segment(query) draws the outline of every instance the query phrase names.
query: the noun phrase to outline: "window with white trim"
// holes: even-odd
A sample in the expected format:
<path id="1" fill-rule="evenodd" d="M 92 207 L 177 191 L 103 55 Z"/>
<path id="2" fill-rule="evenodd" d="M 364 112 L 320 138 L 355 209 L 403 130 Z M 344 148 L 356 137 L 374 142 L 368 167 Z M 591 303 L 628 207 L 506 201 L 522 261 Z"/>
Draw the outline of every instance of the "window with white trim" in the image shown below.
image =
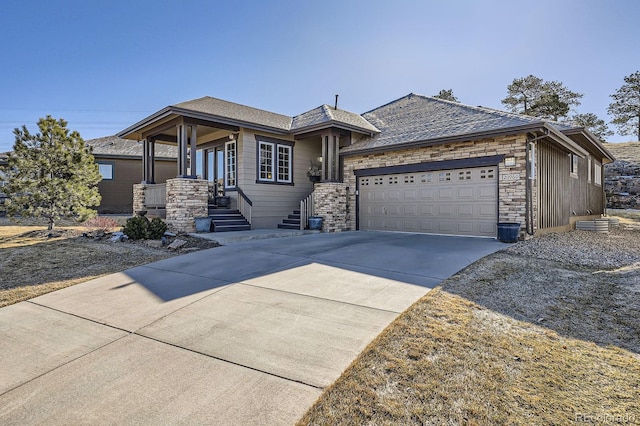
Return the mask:
<path id="1" fill-rule="evenodd" d="M 226 188 L 235 188 L 237 184 L 236 182 L 237 178 L 237 144 L 235 140 L 233 141 L 225 142 L 225 160 L 224 164 L 225 170 L 224 179 Z"/>
<path id="2" fill-rule="evenodd" d="M 98 163 L 99 171 L 100 175 L 102 176 L 102 180 L 113 180 L 114 178 L 114 164 L 112 163 Z"/>
<path id="3" fill-rule="evenodd" d="M 273 142 L 269 141 L 258 140 L 257 166 L 258 170 L 257 177 L 259 182 L 291 184 L 293 181 L 293 147 L 285 143 L 281 144 L 276 141 Z"/>
<path id="4" fill-rule="evenodd" d="M 592 161 L 591 156 L 588 156 L 587 159 L 587 182 L 590 183 L 592 179 L 591 178 Z"/>
<path id="5" fill-rule="evenodd" d="M 259 142 L 259 156 L 258 160 L 259 166 L 259 181 L 275 181 L 275 177 L 273 172 L 274 154 L 274 144 L 267 142 Z"/>
<path id="6" fill-rule="evenodd" d="M 277 145 L 277 153 L 278 173 L 277 178 L 278 182 L 291 183 L 291 161 L 292 147 L 285 145 Z"/>
<path id="7" fill-rule="evenodd" d="M 602 185 L 602 168 L 601 164 L 597 161 L 594 161 L 594 184 L 600 186 Z"/>

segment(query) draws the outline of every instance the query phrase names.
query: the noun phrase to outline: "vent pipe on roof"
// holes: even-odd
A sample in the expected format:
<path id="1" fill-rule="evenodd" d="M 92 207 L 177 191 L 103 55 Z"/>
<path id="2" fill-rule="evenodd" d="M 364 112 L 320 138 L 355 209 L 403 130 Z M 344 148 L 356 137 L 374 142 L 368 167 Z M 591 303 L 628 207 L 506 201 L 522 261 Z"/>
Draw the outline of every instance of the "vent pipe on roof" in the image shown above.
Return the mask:
<path id="1" fill-rule="evenodd" d="M 335 96 L 335 101 L 334 110 L 337 110 L 338 103 L 338 99 L 339 95 L 337 93 Z"/>

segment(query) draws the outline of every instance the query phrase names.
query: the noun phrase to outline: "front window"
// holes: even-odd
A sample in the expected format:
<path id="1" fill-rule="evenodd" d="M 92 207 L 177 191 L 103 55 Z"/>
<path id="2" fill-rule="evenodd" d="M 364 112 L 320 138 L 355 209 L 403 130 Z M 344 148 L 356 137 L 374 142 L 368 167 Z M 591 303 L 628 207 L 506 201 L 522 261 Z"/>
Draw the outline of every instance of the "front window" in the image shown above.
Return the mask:
<path id="1" fill-rule="evenodd" d="M 225 188 L 236 188 L 237 164 L 237 146 L 236 141 L 225 142 Z"/>
<path id="2" fill-rule="evenodd" d="M 278 154 L 277 158 L 278 166 L 278 173 L 277 180 L 280 182 L 291 183 L 291 146 L 282 145 L 278 145 Z"/>
<path id="3" fill-rule="evenodd" d="M 258 176 L 258 182 L 291 184 L 293 182 L 292 177 L 292 164 L 293 148 L 290 144 L 284 143 L 279 143 L 276 139 L 266 141 L 262 140 L 258 141 L 258 156 L 257 160 Z"/>

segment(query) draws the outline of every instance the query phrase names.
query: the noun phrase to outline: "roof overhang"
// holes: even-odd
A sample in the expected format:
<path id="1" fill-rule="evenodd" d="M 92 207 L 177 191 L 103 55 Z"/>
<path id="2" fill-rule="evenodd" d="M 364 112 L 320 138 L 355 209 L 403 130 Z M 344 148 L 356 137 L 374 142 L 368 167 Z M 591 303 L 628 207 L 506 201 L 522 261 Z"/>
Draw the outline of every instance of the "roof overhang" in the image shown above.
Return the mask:
<path id="1" fill-rule="evenodd" d="M 615 161 L 614 156 L 605 148 L 600 139 L 584 127 L 578 127 L 562 131 L 566 136 L 575 138 L 577 142 L 590 147 L 602 158 L 602 162 L 605 164 Z"/>
<path id="2" fill-rule="evenodd" d="M 588 152 L 584 148 L 564 134 L 556 128 L 551 125 L 544 123 L 544 128 L 548 137 L 552 140 L 558 145 L 562 147 L 569 152 L 577 155 L 583 158 L 587 156 Z"/>
<path id="3" fill-rule="evenodd" d="M 381 132 L 378 130 L 374 131 L 370 129 L 365 129 L 361 127 L 348 124 L 340 121 L 331 120 L 326 122 L 300 128 L 290 132 L 288 132 L 296 137 L 311 134 L 316 134 L 324 130 L 335 129 L 350 132 L 354 132 L 371 136 Z"/>
<path id="4" fill-rule="evenodd" d="M 172 106 L 168 106 L 138 122 L 116 134 L 117 137 L 133 140 L 143 140 L 146 136 L 154 134 L 157 129 L 166 129 L 166 124 L 174 119 L 184 118 L 186 123 L 191 123 L 234 131 L 239 131 L 240 127 L 244 128 L 278 134 L 288 134 L 289 132 L 280 128 L 263 125 L 247 121 L 231 119 L 226 117 L 191 110 Z"/>
<path id="5" fill-rule="evenodd" d="M 349 150 L 343 153 L 341 150 L 341 155 L 348 156 L 375 153 L 379 153 L 394 150 L 412 148 L 434 146 L 453 143 L 497 137 L 515 135 L 521 134 L 529 132 L 542 131 L 544 122 L 540 122 L 527 125 L 514 127 L 503 129 L 463 134 L 431 139 L 414 141 L 406 143 L 381 146 L 372 148 L 357 150 L 359 149 Z"/>

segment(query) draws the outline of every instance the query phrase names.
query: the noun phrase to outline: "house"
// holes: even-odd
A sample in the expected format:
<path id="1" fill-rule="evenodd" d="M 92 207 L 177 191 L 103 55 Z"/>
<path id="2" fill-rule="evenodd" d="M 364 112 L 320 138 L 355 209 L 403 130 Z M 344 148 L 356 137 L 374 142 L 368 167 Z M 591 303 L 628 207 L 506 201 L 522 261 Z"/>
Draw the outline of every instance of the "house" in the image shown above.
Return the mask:
<path id="1" fill-rule="evenodd" d="M 324 217 L 323 231 L 381 230 L 495 237 L 498 222 L 520 223 L 527 234 L 552 230 L 569 230 L 576 220 L 604 213 L 603 165 L 614 160 L 596 137 L 585 129 L 482 107 L 476 107 L 415 94 L 410 94 L 361 115 L 325 105 L 294 117 L 274 113 L 210 97 L 205 97 L 167 107 L 121 131 L 117 136 L 144 145 L 144 183 L 134 186 L 134 210 L 146 210 L 145 199 L 158 200 L 158 191 L 166 197 L 166 218 L 172 229 L 192 231 L 194 218 L 207 215 L 208 194 L 215 180 L 214 191 L 227 193 L 232 205 L 253 228 L 274 228 L 290 217 L 302 214 L 302 228 L 309 213 Z M 170 142 L 178 147 L 178 174 L 163 186 L 154 185 L 155 155 L 156 145 Z M 320 183 L 311 182 L 305 173 L 316 160 L 321 163 Z"/>
<path id="2" fill-rule="evenodd" d="M 132 213 L 133 201 L 131 187 L 142 180 L 142 165 L 143 145 L 113 136 L 85 140 L 86 144 L 91 147 L 93 155 L 101 173 L 102 179 L 98 186 L 102 199 L 98 209 L 98 213 Z M 161 183 L 176 176 L 176 164 L 177 150 L 175 146 L 158 144 L 156 154 L 156 169 L 157 182 Z"/>

